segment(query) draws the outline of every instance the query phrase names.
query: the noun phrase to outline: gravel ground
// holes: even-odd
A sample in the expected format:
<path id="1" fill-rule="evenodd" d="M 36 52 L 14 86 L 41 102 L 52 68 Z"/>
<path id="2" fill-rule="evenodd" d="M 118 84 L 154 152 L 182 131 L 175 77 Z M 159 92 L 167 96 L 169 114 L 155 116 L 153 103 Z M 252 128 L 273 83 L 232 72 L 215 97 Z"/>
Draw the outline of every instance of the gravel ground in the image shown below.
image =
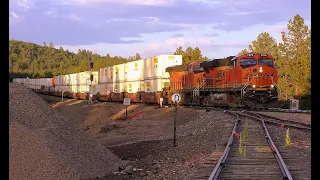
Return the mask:
<path id="1" fill-rule="evenodd" d="M 218 151 L 223 152 L 226 143 L 231 134 L 234 122 L 233 117 L 222 112 L 206 112 L 202 110 L 194 110 L 194 116 L 189 116 L 189 121 L 178 125 L 177 130 L 177 146 L 173 147 L 172 133 L 156 138 L 158 140 L 151 140 L 117 146 L 109 147 L 112 151 L 124 160 L 128 160 L 132 166 L 142 170 L 130 175 L 117 174 L 115 175 L 110 174 L 102 179 L 106 179 L 110 180 L 117 179 L 186 179 L 184 180 L 193 179 L 201 173 L 203 173 L 202 168 L 207 159 L 210 159 L 214 151 Z M 214 163 L 208 172 L 204 172 L 209 176 L 214 167 Z M 199 116 L 195 115 L 200 112 Z"/>
<path id="2" fill-rule="evenodd" d="M 130 175 L 118 173 L 116 174 L 110 173 L 102 178 L 95 178 L 96 180 L 109 179 L 107 180 L 130 179 L 192 179 L 200 173 L 209 176 L 215 164 L 212 164 L 208 171 L 203 171 L 203 167 L 208 159 L 219 158 L 225 147 L 227 141 L 231 134 L 234 123 L 234 116 L 225 113 L 221 111 L 213 111 L 197 110 L 189 108 L 178 107 L 177 126 L 177 146 L 173 148 L 173 107 L 168 107 L 160 108 L 156 106 L 137 104 L 128 107 L 128 116 L 130 117 L 140 112 L 144 112 L 141 115 L 131 120 L 124 121 L 125 109 L 121 103 L 99 103 L 87 106 L 85 102 L 73 101 L 62 103 L 57 109 L 65 115 L 69 117 L 72 122 L 85 129 L 90 136 L 94 137 L 102 144 L 106 146 L 120 158 L 128 162 L 132 171 L 132 167 L 140 169 Z M 116 127 L 106 132 L 101 133 L 101 127 L 109 127 L 112 125 Z M 122 166 L 124 168 L 129 166 Z"/>
<path id="3" fill-rule="evenodd" d="M 70 124 L 69 120 L 65 118 L 59 113 L 51 108 L 47 103 L 33 92 L 20 85 L 9 83 L 9 125 L 9 175 L 10 179 L 22 179 L 26 180 L 31 179 L 35 180 L 38 179 L 78 179 L 100 177 L 118 168 L 123 162 L 118 158 L 109 150 L 93 139 L 88 137 L 82 130 Z"/>
<path id="4" fill-rule="evenodd" d="M 87 134 L 96 139 L 97 141 L 106 146 L 120 158 L 128 162 L 129 166 L 122 166 L 127 174 L 135 168 L 139 169 L 130 175 L 117 172 L 108 174 L 101 178 L 90 178 L 97 180 L 140 179 L 195 179 L 195 177 L 209 175 L 213 169 L 215 164 L 212 164 L 212 159 L 218 159 L 222 153 L 229 137 L 234 124 L 234 116 L 222 112 L 224 111 L 209 111 L 180 107 L 178 108 L 177 127 L 177 146 L 173 148 L 172 130 L 173 132 L 173 107 L 161 108 L 154 106 L 138 104 L 134 104 L 128 107 L 128 117 L 135 117 L 125 121 L 125 107 L 120 103 L 114 103 L 106 102 L 87 105 L 86 101 L 72 100 L 68 100 L 67 102 L 55 104 L 56 109 L 64 115 L 68 117 L 72 123 L 86 130 Z M 308 134 L 292 128 L 291 133 L 292 148 L 280 149 L 280 151 L 289 154 L 284 160 L 293 162 L 295 158 L 305 164 L 300 166 L 302 174 L 311 174 L 306 170 L 309 166 L 310 160 L 303 158 L 306 156 L 310 157 L 310 152 L 309 148 L 311 143 Z M 286 128 L 279 131 L 280 127 L 271 125 L 267 128 L 275 127 L 274 131 L 270 130 L 271 136 L 278 136 L 281 140 L 274 140 L 277 146 L 283 144 L 285 132 Z M 295 113 L 295 114 L 272 112 L 262 112 L 276 117 L 279 113 L 281 118 L 298 119 L 297 116 L 305 116 L 310 118 L 310 115 Z M 299 167 L 288 164 L 293 172 Z M 293 173 L 295 179 L 300 179 L 301 175 Z M 102 128 L 107 130 L 102 132 Z M 292 153 L 293 159 L 290 159 Z M 208 159 L 210 163 L 208 168 Z"/>
<path id="5" fill-rule="evenodd" d="M 311 124 L 311 114 L 299 113 L 291 113 L 275 112 L 266 112 L 263 111 L 259 112 L 259 113 L 268 115 L 278 117 L 284 119 L 288 119 L 297 121 L 309 124 Z"/>
<path id="6" fill-rule="evenodd" d="M 311 130 L 301 130 L 293 128 L 289 128 L 290 133 L 291 145 L 290 147 L 286 147 L 285 144 L 286 135 L 288 127 L 282 128 L 277 125 L 267 124 L 268 130 L 279 151 L 283 157 L 285 162 L 289 169 L 294 180 L 295 179 L 311 179 Z M 277 117 L 285 119 L 289 119 L 309 124 L 311 124 L 311 114 L 295 113 L 271 112 L 258 112 L 260 113 Z"/>
<path id="7" fill-rule="evenodd" d="M 272 139 L 277 147 L 285 162 L 293 178 L 294 179 L 298 179 L 303 180 L 301 179 L 310 180 L 311 178 L 311 131 L 307 130 L 299 130 L 294 128 L 290 128 L 290 132 L 291 146 L 286 148 L 285 143 L 287 128 L 283 128 L 283 129 L 276 125 L 267 125 L 268 130 Z"/>

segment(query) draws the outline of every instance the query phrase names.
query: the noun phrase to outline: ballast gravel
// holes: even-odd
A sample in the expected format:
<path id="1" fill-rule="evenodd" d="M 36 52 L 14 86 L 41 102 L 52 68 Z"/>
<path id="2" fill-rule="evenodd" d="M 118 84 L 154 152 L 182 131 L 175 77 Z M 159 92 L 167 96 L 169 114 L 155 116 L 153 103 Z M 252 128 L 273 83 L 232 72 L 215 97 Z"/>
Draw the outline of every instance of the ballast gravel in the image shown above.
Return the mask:
<path id="1" fill-rule="evenodd" d="M 33 92 L 21 85 L 9 83 L 9 179 L 12 180 L 31 180 L 44 179 L 48 180 L 65 179 L 71 180 L 76 179 L 85 179 L 99 177 L 103 176 L 114 171 L 125 163 L 104 146 L 100 144 L 94 139 L 88 137 L 84 131 L 79 128 L 72 125 L 69 121 Z"/>

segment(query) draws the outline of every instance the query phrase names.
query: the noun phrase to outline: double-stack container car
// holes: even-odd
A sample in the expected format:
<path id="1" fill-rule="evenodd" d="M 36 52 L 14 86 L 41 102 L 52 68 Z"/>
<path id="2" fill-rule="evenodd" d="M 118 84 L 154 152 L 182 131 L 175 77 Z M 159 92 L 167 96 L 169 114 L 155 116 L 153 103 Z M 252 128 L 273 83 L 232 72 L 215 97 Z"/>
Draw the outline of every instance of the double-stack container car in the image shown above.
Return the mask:
<path id="1" fill-rule="evenodd" d="M 260 53 L 248 53 L 244 54 L 220 59 L 214 59 L 206 61 L 196 61 L 186 65 L 182 65 L 182 55 L 162 55 L 102 68 L 97 72 L 92 72 L 93 76 L 93 82 L 91 84 L 89 71 L 65 75 L 57 76 L 53 78 L 42 78 L 38 79 L 22 78 L 13 79 L 13 82 L 23 84 L 37 92 L 62 96 L 62 92 L 65 97 L 88 99 L 89 93 L 93 94 L 93 98 L 102 101 L 108 101 L 121 102 L 126 98 L 130 98 L 132 102 L 155 103 L 160 103 L 161 98 L 164 104 L 170 104 L 172 93 L 179 93 L 182 97 L 179 103 L 185 105 L 226 106 L 270 107 L 274 107 L 279 89 L 277 86 L 277 70 L 274 65 L 274 57 L 268 54 Z"/>

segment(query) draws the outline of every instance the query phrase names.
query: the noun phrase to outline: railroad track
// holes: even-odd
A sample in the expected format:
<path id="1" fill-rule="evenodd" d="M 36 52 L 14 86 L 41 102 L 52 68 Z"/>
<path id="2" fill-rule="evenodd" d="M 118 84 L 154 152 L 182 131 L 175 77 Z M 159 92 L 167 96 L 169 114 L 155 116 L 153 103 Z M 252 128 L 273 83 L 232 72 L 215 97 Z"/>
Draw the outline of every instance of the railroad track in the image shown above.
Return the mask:
<path id="1" fill-rule="evenodd" d="M 224 110 L 228 109 L 228 110 L 232 109 L 234 111 L 240 111 L 244 110 L 251 111 L 259 110 L 260 111 L 275 112 L 292 113 L 300 113 L 311 114 L 311 110 L 291 110 L 287 109 L 273 108 L 264 108 L 252 109 L 252 110 L 245 108 L 240 108 L 222 107 L 215 107 L 209 106 L 209 107 L 202 105 L 180 105 L 188 108 L 203 109 L 205 108 L 210 109 L 219 109 Z M 44 95 L 47 96 L 60 97 L 58 96 L 57 96 L 46 94 L 35 92 L 38 94 Z M 140 102 L 130 102 L 133 104 L 140 104 Z M 67 97 L 63 97 L 66 99 L 67 99 Z M 100 102 L 104 102 L 106 101 L 102 101 Z M 170 106 L 169 104 L 168 106 Z"/>
<path id="2" fill-rule="evenodd" d="M 197 109 L 216 109 L 225 110 L 242 111 L 244 110 L 249 111 L 257 111 L 274 112 L 291 113 L 298 113 L 307 114 L 311 114 L 311 110 L 292 110 L 288 109 L 272 108 L 264 108 L 250 109 L 242 107 L 233 108 L 231 107 L 226 106 L 218 107 L 208 106 L 198 105 L 194 105 L 190 106 L 190 105 L 185 106 L 185 107 Z"/>
<path id="3" fill-rule="evenodd" d="M 208 180 L 219 179 L 234 179 L 238 180 L 243 179 L 243 180 L 256 179 L 285 179 L 292 180 L 292 177 L 277 148 L 271 138 L 267 129 L 263 118 L 258 115 L 254 116 L 238 112 L 224 111 L 236 115 L 236 121 L 234 125 L 233 132 L 229 139 L 226 147 L 222 155 L 216 164 Z M 238 138 L 235 138 L 235 132 L 242 132 Z M 250 121 L 247 119 L 255 119 Z"/>
<path id="4" fill-rule="evenodd" d="M 251 117 L 256 118 L 257 116 L 258 115 L 264 117 L 264 121 L 267 123 L 274 124 L 282 125 L 298 129 L 307 130 L 311 130 L 311 124 L 300 122 L 296 120 L 283 119 L 281 118 L 268 115 L 267 115 L 253 111 L 248 110 L 236 109 L 231 109 L 227 111 L 231 111 L 236 113 L 239 112 L 243 112 L 247 113 L 246 117 L 251 118 Z M 214 110 L 218 110 L 225 111 L 224 109 L 212 107 L 200 107 L 194 106 L 196 107 L 189 107 L 192 108 L 199 109 Z"/>
<path id="5" fill-rule="evenodd" d="M 298 129 L 302 129 L 311 130 L 311 124 L 309 124 L 297 121 L 297 120 L 284 119 L 277 117 L 264 114 L 256 112 L 246 111 L 242 111 L 244 112 L 251 115 L 255 116 L 259 118 L 263 118 L 266 123 L 270 123 L 282 125 L 290 127 L 293 127 Z"/>

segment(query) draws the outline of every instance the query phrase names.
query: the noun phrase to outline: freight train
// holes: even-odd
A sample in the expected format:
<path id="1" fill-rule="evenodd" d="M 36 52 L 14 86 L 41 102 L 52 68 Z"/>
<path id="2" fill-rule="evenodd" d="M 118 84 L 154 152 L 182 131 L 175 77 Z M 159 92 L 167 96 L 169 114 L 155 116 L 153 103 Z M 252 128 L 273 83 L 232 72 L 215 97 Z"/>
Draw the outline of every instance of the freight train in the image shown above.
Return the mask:
<path id="1" fill-rule="evenodd" d="M 199 61 L 193 62 L 187 65 L 182 65 L 182 55 L 162 55 L 103 68 L 98 71 L 90 72 L 90 71 L 58 76 L 54 78 L 42 78 L 38 79 L 22 78 L 13 79 L 13 82 L 22 84 L 38 93 L 82 99 L 88 99 L 89 93 L 93 95 L 93 99 L 103 101 L 122 102 L 124 98 L 130 98 L 131 102 L 156 103 L 171 104 L 171 95 L 178 92 L 181 96 L 180 105 L 224 106 L 258 108 L 265 108 L 277 106 L 279 89 L 277 85 L 278 77 L 277 70 L 274 65 L 274 56 L 262 53 L 248 53 L 243 55 L 232 56 L 221 59 L 214 59 L 206 61 Z"/>

